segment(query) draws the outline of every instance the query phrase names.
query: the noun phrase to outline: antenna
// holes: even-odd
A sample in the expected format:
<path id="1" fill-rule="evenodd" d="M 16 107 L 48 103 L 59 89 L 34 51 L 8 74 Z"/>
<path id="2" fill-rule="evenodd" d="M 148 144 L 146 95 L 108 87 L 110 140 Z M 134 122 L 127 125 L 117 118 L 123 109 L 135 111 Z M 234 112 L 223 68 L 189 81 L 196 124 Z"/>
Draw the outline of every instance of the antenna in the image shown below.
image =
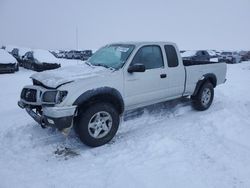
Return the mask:
<path id="1" fill-rule="evenodd" d="M 76 50 L 78 51 L 79 50 L 78 47 L 78 26 L 76 26 Z M 79 60 L 77 58 L 77 64 L 79 64 Z"/>
<path id="2" fill-rule="evenodd" d="M 76 50 L 78 50 L 78 26 L 76 26 Z"/>

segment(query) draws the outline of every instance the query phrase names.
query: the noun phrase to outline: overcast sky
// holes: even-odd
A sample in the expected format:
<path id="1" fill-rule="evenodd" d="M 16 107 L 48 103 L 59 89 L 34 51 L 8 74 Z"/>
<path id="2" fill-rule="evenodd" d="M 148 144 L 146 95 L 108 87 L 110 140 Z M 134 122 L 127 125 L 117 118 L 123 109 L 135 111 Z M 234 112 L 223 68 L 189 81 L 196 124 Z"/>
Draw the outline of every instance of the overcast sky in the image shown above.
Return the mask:
<path id="1" fill-rule="evenodd" d="M 78 45 L 80 49 L 98 48 L 107 43 L 121 41 L 171 41 L 177 43 L 181 49 L 246 49 L 250 50 L 250 0 L 0 0 L 0 44 L 10 44 L 14 45 L 34 48 L 57 49 L 75 49 L 77 45 L 76 40 L 76 28 L 78 28 Z"/>

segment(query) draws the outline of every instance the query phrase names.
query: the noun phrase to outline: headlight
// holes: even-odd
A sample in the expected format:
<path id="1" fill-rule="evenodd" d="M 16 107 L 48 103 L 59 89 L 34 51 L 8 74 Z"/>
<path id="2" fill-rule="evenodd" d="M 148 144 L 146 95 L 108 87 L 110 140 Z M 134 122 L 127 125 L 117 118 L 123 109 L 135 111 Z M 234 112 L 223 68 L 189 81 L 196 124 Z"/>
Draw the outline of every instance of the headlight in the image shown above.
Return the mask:
<path id="1" fill-rule="evenodd" d="M 56 97 L 56 104 L 58 104 L 62 102 L 64 100 L 68 93 L 67 91 L 58 91 Z"/>
<path id="2" fill-rule="evenodd" d="M 43 93 L 42 98 L 42 102 L 46 103 L 57 104 L 61 103 L 67 95 L 67 91 L 60 91 L 54 90 L 56 91 L 47 91 Z"/>

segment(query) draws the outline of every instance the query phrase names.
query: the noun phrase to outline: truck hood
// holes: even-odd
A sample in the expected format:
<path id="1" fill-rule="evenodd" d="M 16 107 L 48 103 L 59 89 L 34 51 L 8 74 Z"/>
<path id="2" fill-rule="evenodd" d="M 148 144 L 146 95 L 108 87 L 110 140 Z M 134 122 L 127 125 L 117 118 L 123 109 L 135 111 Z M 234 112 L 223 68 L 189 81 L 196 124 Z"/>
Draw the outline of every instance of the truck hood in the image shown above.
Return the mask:
<path id="1" fill-rule="evenodd" d="M 53 70 L 43 72 L 34 74 L 30 77 L 33 79 L 41 83 L 45 86 L 52 88 L 56 88 L 64 84 L 72 82 L 77 80 L 90 78 L 92 77 L 96 77 L 100 76 L 104 74 L 110 73 L 113 71 L 112 70 L 102 67 L 98 66 L 90 66 L 86 64 L 82 64 L 80 65 L 70 66 Z"/>

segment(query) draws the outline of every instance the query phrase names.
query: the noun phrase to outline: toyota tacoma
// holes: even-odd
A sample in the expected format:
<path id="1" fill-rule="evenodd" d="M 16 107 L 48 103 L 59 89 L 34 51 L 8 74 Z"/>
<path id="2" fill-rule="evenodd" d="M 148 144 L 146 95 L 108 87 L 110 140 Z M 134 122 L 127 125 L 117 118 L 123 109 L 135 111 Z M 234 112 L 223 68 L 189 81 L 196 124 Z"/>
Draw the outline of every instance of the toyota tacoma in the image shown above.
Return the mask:
<path id="1" fill-rule="evenodd" d="M 226 81 L 226 64 L 222 62 L 197 61 L 189 60 L 182 60 L 176 44 L 169 42 L 133 42 L 129 43 L 117 43 L 107 45 L 101 48 L 88 59 L 85 64 L 37 73 L 31 76 L 34 85 L 25 86 L 22 91 L 18 105 L 27 111 L 29 115 L 43 127 L 54 127 L 67 134 L 73 126 L 83 143 L 89 146 L 94 147 L 100 146 L 110 141 L 115 135 L 119 127 L 120 119 L 125 111 L 161 102 L 183 97 L 189 97 L 193 102 L 194 108 L 201 111 L 208 109 L 213 101 L 214 95 L 214 88 Z"/>

